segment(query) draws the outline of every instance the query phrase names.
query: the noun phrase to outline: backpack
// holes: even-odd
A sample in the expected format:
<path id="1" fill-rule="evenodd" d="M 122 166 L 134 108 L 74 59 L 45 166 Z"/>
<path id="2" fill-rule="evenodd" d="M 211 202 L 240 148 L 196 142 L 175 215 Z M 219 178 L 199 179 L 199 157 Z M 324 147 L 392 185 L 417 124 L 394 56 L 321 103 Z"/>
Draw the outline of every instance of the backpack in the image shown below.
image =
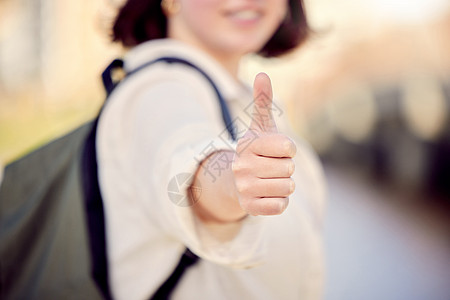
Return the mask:
<path id="1" fill-rule="evenodd" d="M 102 110 L 93 120 L 6 166 L 3 181 L 0 187 L 0 299 L 112 299 L 108 278 L 107 250 L 103 206 L 98 182 L 95 140 L 98 120 Z M 222 112 L 222 116 L 231 138 L 236 138 L 227 106 L 217 87 L 208 75 L 192 63 L 176 57 L 162 57 L 151 61 L 126 74 L 124 81 L 143 69 L 157 62 L 176 63 L 187 65 L 200 72 L 215 90 Z M 197 262 L 198 257 L 187 248 L 173 272 L 154 294 L 151 299 L 167 299 L 186 269 Z M 114 60 L 101 75 L 108 95 L 106 100 L 119 83 L 112 80 L 112 72 L 123 67 L 123 60 Z"/>

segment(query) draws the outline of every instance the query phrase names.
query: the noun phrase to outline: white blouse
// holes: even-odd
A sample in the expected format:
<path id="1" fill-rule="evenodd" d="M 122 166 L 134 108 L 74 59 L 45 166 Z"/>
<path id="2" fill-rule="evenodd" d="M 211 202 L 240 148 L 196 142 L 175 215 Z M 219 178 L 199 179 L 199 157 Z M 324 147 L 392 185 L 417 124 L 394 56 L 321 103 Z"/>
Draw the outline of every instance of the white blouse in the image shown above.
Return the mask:
<path id="1" fill-rule="evenodd" d="M 110 279 L 114 299 L 147 299 L 173 271 L 186 246 L 203 259 L 186 272 L 173 293 L 173 299 L 320 299 L 323 282 L 323 257 L 321 241 L 321 222 L 325 196 L 324 180 L 317 159 L 306 143 L 297 140 L 296 172 L 293 176 L 297 186 L 287 210 L 280 216 L 264 217 L 247 217 L 238 225 L 206 226 L 197 220 L 190 207 L 183 204 L 190 181 L 182 182 L 196 171 L 199 161 L 205 158 L 208 152 L 232 148 L 236 145 L 230 141 L 223 122 L 217 97 L 211 86 L 199 72 L 185 65 L 159 62 L 125 79 L 111 95 L 99 121 L 97 144 L 100 186 L 104 202 Z M 252 93 L 249 87 L 235 80 L 214 60 L 198 50 L 174 40 L 164 39 L 147 42 L 132 49 L 125 58 L 125 70 L 131 70 L 160 56 L 174 56 L 188 60 L 203 69 L 214 81 L 225 98 L 238 132 L 242 134 L 251 120 L 248 113 L 252 107 Z M 279 129 L 291 136 L 281 108 L 277 104 L 274 111 Z M 237 230 L 237 234 L 230 239 L 225 237 Z"/>

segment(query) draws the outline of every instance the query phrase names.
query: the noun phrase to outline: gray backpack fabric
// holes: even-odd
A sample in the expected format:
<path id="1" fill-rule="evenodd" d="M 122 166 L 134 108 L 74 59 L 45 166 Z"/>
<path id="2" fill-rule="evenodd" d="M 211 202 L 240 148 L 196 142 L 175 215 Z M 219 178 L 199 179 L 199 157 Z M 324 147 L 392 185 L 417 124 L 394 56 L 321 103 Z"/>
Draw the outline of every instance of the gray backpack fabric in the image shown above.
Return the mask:
<path id="1" fill-rule="evenodd" d="M 108 279 L 107 249 L 102 200 L 98 183 L 95 141 L 98 117 L 93 121 L 85 124 L 66 135 L 46 145 L 24 157 L 6 166 L 3 181 L 0 187 L 0 299 L 112 299 Z M 150 299 L 168 299 L 174 288 L 186 269 L 199 259 L 187 248 L 173 272 Z M 163 57 L 145 64 L 126 75 L 125 80 L 138 71 L 157 62 L 178 63 L 188 65 L 197 70 L 207 79 L 216 92 L 222 112 L 222 117 L 231 137 L 235 139 L 230 115 L 223 98 L 214 83 L 201 69 L 182 59 L 171 57 Z M 123 60 L 114 60 L 103 74 L 103 80 L 109 96 L 118 83 L 111 80 L 112 70 L 123 67 Z"/>
<path id="2" fill-rule="evenodd" d="M 0 287 L 2 299 L 102 299 L 102 296 L 91 276 L 91 258 L 88 240 L 88 235 L 81 178 L 81 155 L 85 140 L 92 127 L 92 123 L 89 123 L 6 167 L 3 182 L 0 189 L 0 254 L 1 270 Z"/>

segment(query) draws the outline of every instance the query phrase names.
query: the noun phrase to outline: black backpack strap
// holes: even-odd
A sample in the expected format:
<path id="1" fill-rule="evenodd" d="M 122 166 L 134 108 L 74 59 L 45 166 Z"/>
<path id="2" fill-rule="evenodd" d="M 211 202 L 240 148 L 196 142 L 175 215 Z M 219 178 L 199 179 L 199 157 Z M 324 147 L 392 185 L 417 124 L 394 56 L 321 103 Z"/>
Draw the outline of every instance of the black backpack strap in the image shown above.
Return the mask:
<path id="1" fill-rule="evenodd" d="M 113 79 L 113 75 L 114 71 L 119 70 L 123 70 L 124 63 L 122 59 L 114 59 L 103 72 L 102 75 L 102 81 L 108 97 L 120 81 L 114 81 Z"/>
<path id="2" fill-rule="evenodd" d="M 223 97 L 218 88 L 212 79 L 201 69 L 192 63 L 186 60 L 176 57 L 161 57 L 154 60 L 148 62 L 125 74 L 125 78 L 128 78 L 132 75 L 149 66 L 159 62 L 176 63 L 187 65 L 196 70 L 206 79 L 213 88 L 217 96 L 221 108 L 222 118 L 231 138 L 236 141 L 236 133 L 234 128 L 229 110 Z M 104 86 L 108 96 L 110 95 L 115 88 L 121 81 L 114 81 L 112 76 L 115 71 L 119 70 L 123 70 L 124 64 L 123 60 L 119 59 L 115 59 L 105 70 L 102 74 L 102 78 Z"/>
<path id="3" fill-rule="evenodd" d="M 230 136 L 233 140 L 236 140 L 236 133 L 234 128 L 229 110 L 223 97 L 218 88 L 212 79 L 201 69 L 195 65 L 190 62 L 183 59 L 178 58 L 174 57 L 161 57 L 154 62 L 160 61 L 164 61 L 170 63 L 178 63 L 187 65 L 198 71 L 198 72 L 204 76 L 204 77 L 210 84 L 213 88 L 216 94 L 220 104 L 222 116 L 225 125 L 228 132 L 229 132 Z"/>
<path id="4" fill-rule="evenodd" d="M 112 294 L 109 285 L 107 253 L 106 232 L 103 204 L 98 179 L 98 173 L 96 151 L 96 137 L 98 121 L 98 117 L 93 122 L 92 129 L 87 138 L 84 147 L 81 159 L 82 176 L 82 180 L 85 203 L 85 207 L 89 237 L 89 243 L 91 255 L 91 276 L 99 288 L 105 300 L 112 300 Z"/>
<path id="5" fill-rule="evenodd" d="M 164 300 L 168 299 L 175 288 L 178 282 L 181 278 L 184 273 L 188 268 L 196 263 L 199 259 L 199 257 L 193 253 L 192 253 L 187 247 L 185 251 L 179 260 L 178 264 L 170 276 L 166 280 L 152 296 L 149 300 Z"/>
<path id="6" fill-rule="evenodd" d="M 96 135 L 99 116 L 93 123 L 92 129 L 86 141 L 82 156 L 82 161 L 83 187 L 85 198 L 85 204 L 89 234 L 90 246 L 92 258 L 92 276 L 97 285 L 100 289 L 105 299 L 110 300 L 112 296 L 108 280 L 108 272 L 107 251 L 104 210 L 98 180 L 98 174 L 96 152 Z M 232 122 L 230 113 L 224 99 L 216 85 L 210 77 L 201 69 L 190 62 L 176 57 L 162 57 L 146 63 L 126 74 L 125 79 L 145 68 L 158 62 L 178 63 L 190 66 L 204 76 L 213 88 L 219 101 L 221 109 L 223 121 L 232 139 L 236 141 L 236 134 Z M 191 266 L 197 262 L 199 258 L 188 249 L 186 249 L 173 272 L 154 294 L 151 298 L 155 300 L 168 298 L 185 271 Z M 103 81 L 108 97 L 121 81 L 114 81 L 112 75 L 117 70 L 123 70 L 124 63 L 121 59 L 116 59 L 108 66 L 102 74 Z"/>

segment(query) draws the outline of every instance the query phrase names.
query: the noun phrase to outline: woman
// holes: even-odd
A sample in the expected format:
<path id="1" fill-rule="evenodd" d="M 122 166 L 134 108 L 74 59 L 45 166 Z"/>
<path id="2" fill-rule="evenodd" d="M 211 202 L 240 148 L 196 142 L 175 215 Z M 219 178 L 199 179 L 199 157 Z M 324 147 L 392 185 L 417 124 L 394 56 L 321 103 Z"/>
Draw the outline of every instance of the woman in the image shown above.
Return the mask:
<path id="1" fill-rule="evenodd" d="M 202 259 L 187 270 L 172 293 L 173 299 L 320 299 L 323 276 L 320 235 L 320 219 L 324 196 L 321 172 L 314 155 L 304 143 L 297 141 L 297 147 L 286 134 L 289 130 L 279 110 L 272 114 L 272 92 L 268 75 L 258 74 L 252 91 L 237 79 L 239 61 L 246 53 L 259 53 L 267 57 L 280 55 L 297 46 L 305 39 L 308 30 L 301 0 L 271 0 L 263 1 L 241 0 L 128 0 L 119 12 L 113 28 L 114 39 L 130 49 L 125 58 L 125 70 L 130 71 L 148 62 L 163 56 L 177 57 L 196 65 L 210 77 L 224 98 L 239 137 L 236 144 L 230 140 L 225 129 L 217 96 L 211 84 L 194 68 L 181 64 L 156 63 L 123 82 L 110 97 L 99 121 L 97 140 L 99 179 L 105 210 L 110 288 L 114 299 L 142 299 L 150 297 L 171 274 L 186 247 Z M 293 179 L 297 186 L 295 193 Z"/>

